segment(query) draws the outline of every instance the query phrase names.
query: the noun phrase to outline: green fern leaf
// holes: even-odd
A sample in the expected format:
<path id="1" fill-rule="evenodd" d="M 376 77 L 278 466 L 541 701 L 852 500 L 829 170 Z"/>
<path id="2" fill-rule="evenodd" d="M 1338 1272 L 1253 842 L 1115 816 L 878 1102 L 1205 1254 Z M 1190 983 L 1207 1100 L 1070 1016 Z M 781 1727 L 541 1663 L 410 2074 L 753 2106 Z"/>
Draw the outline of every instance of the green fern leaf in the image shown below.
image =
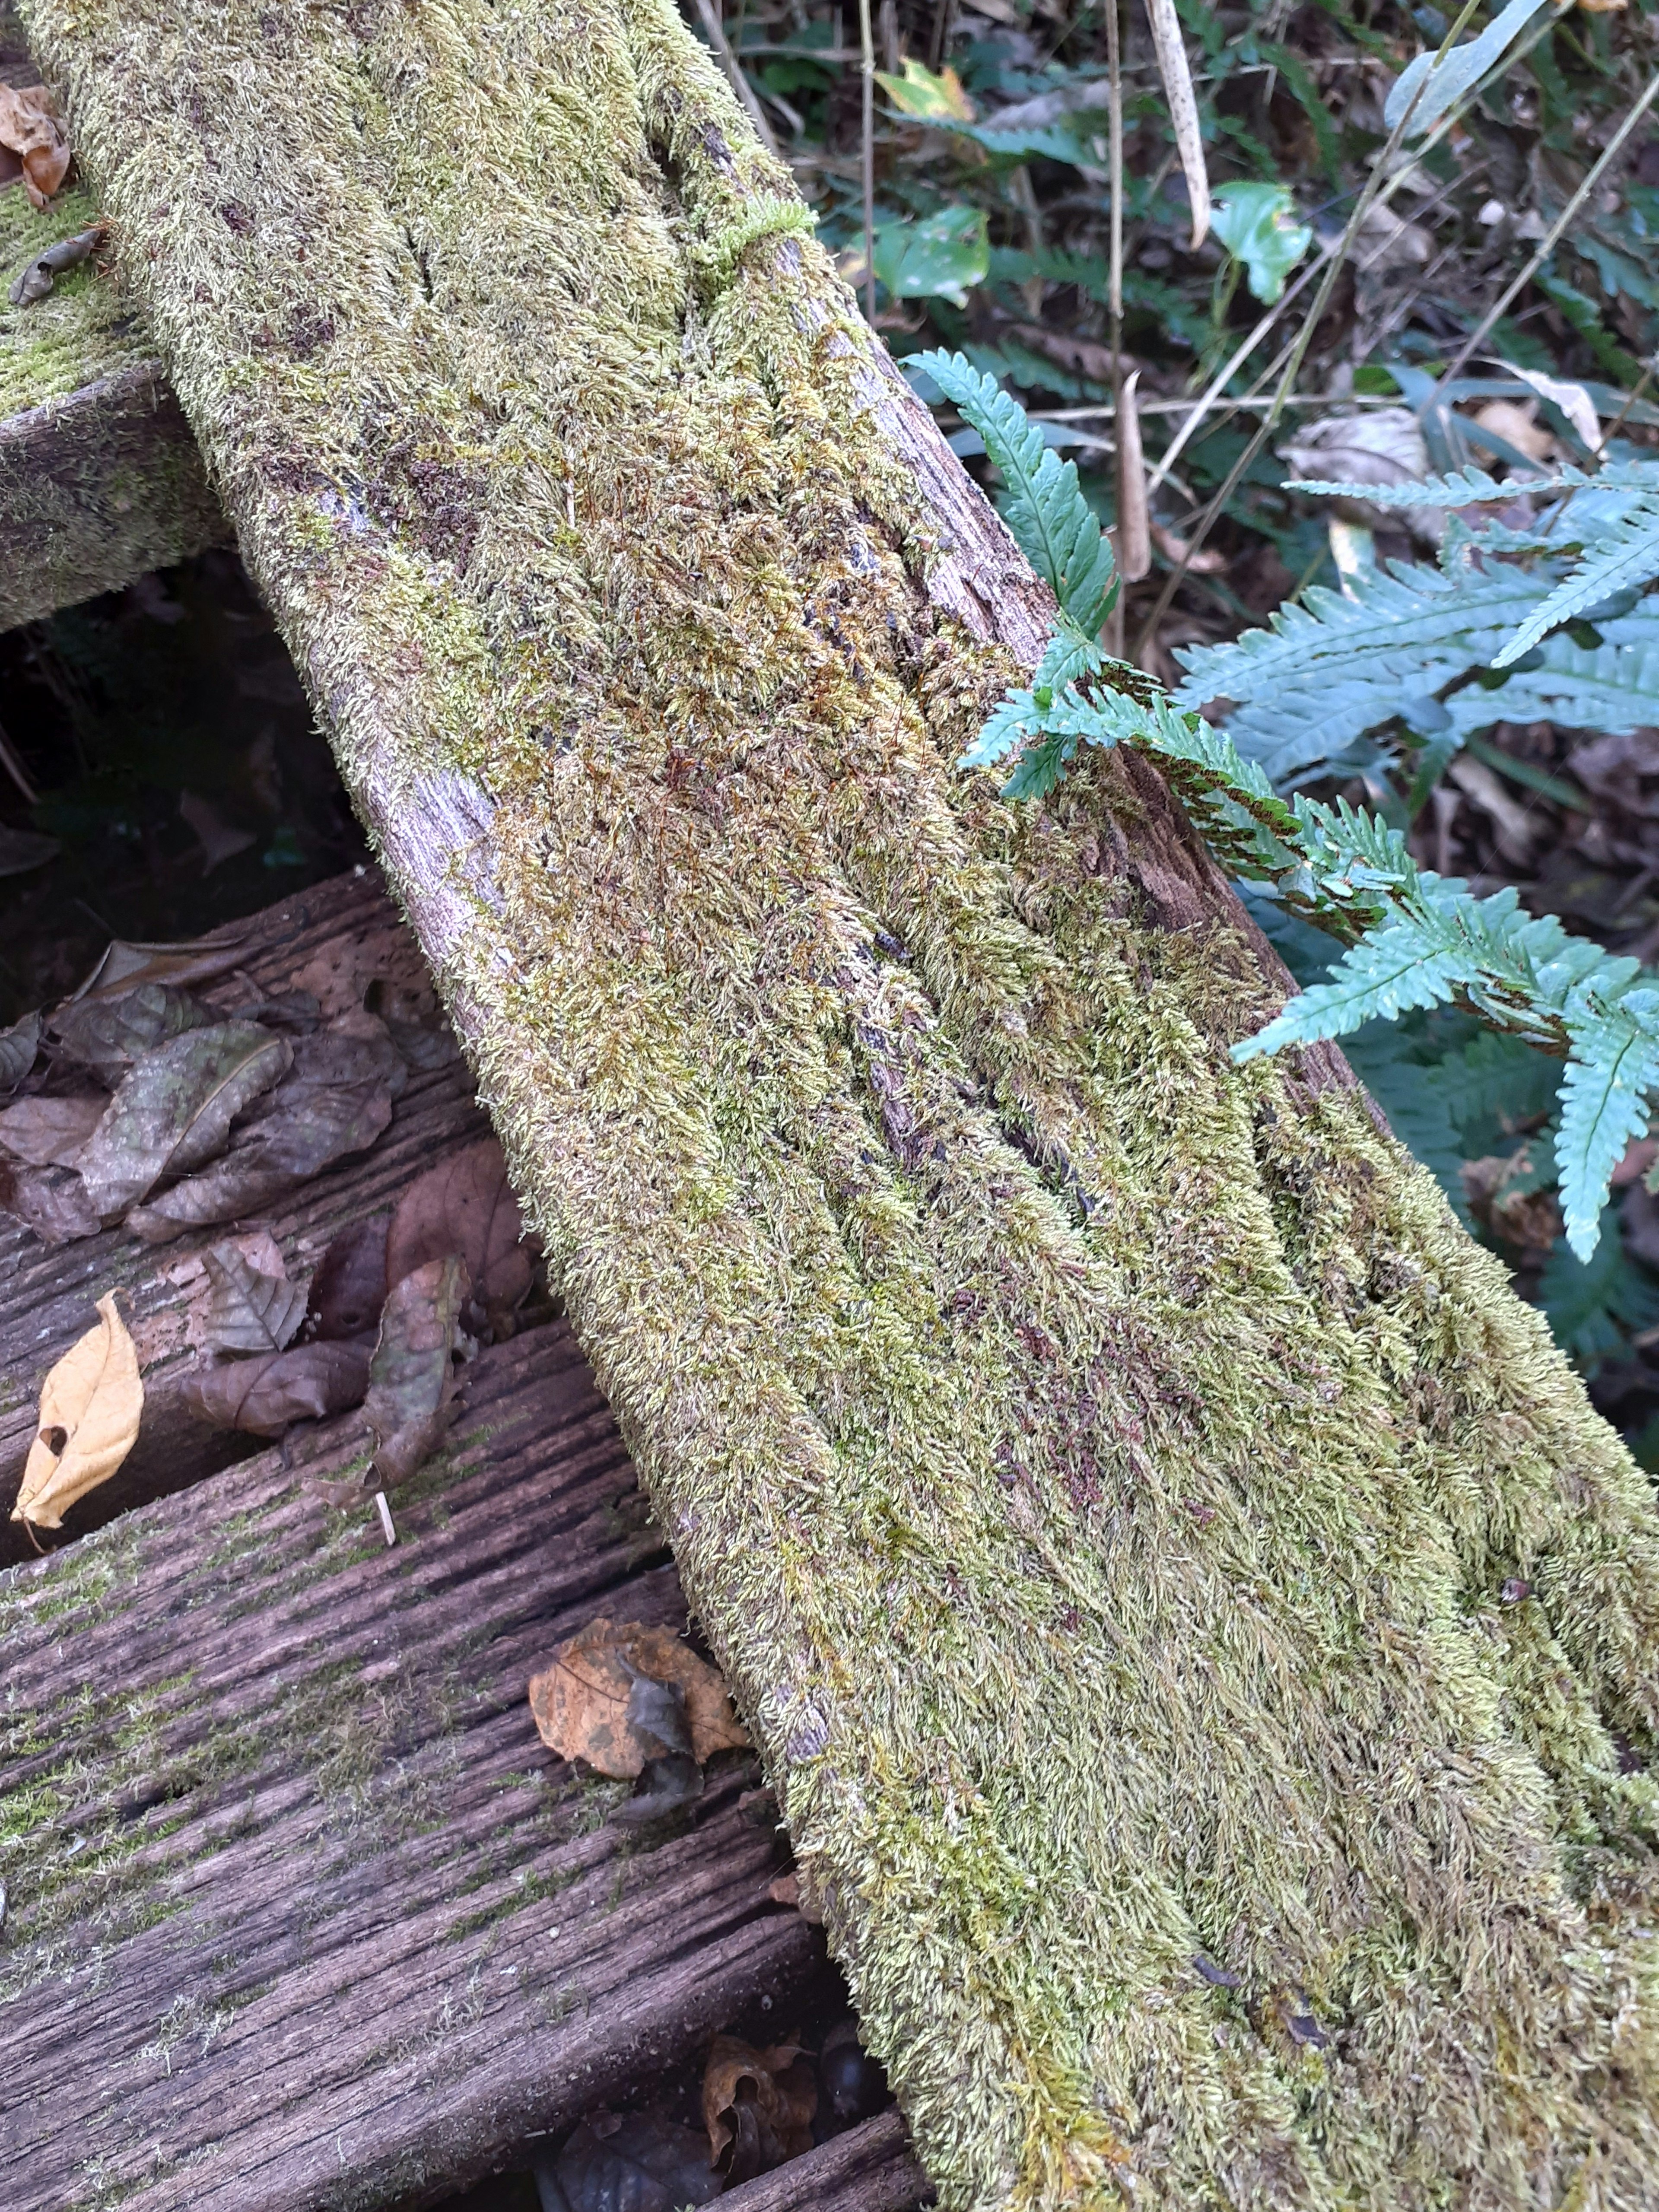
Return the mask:
<path id="1" fill-rule="evenodd" d="M 1626 1331 L 1644 1329 L 1659 1322 L 1659 1291 L 1635 1268 L 1623 1248 L 1613 1209 L 1608 1207 L 1601 1216 L 1590 1255 L 1581 1261 L 1564 1245 L 1558 1245 L 1546 1263 L 1540 1283 L 1540 1299 L 1558 1342 L 1589 1369 L 1627 1352 Z"/>
<path id="2" fill-rule="evenodd" d="M 1074 462 L 1061 463 L 1021 407 L 963 356 L 933 350 L 916 357 L 918 365 L 979 434 L 1011 494 L 1005 517 L 1026 556 L 1049 585 L 1060 608 L 1086 636 L 1097 632 L 1116 596 L 1117 583 L 1110 547 L 1080 488 Z"/>
<path id="3" fill-rule="evenodd" d="M 1632 1138 L 1645 1132 L 1650 1115 L 1650 1093 L 1659 1080 L 1659 1023 L 1647 1032 L 1627 1015 L 1575 1027 L 1572 1052 L 1562 1082 L 1560 1123 L 1556 1148 L 1567 1243 L 1582 1261 L 1595 1249 L 1612 1174 Z M 1636 994 L 1659 1004 L 1659 993 Z"/>
<path id="4" fill-rule="evenodd" d="M 1482 1031 L 1463 1047 L 1418 1070 L 1419 1079 L 1461 1133 L 1486 1123 L 1521 1123 L 1553 1109 L 1559 1085 L 1559 1064 L 1513 1036 Z"/>
<path id="5" fill-rule="evenodd" d="M 1449 1002 L 1460 977 L 1459 951 L 1416 921 L 1406 919 L 1372 932 L 1351 946 L 1332 969 L 1330 981 L 1316 985 L 1289 1001 L 1281 1014 L 1260 1032 L 1232 1047 L 1232 1058 L 1241 1062 L 1286 1045 L 1342 1036 L 1374 1018 L 1392 1019 L 1403 1011 Z"/>
<path id="6" fill-rule="evenodd" d="M 1042 719 L 1033 691 L 1021 689 L 1006 694 L 997 705 L 971 744 L 960 757 L 959 765 L 966 768 L 994 766 L 1026 743 Z"/>
<path id="7" fill-rule="evenodd" d="M 1559 633 L 1544 641 L 1540 665 L 1514 672 L 1500 685 L 1490 689 L 1471 684 L 1445 702 L 1458 742 L 1499 720 L 1522 724 L 1541 721 L 1613 734 L 1629 734 L 1659 724 L 1659 634 L 1645 647 L 1607 643 L 1588 648 Z"/>
<path id="8" fill-rule="evenodd" d="M 1588 549 L 1571 574 L 1548 592 L 1492 659 L 1493 668 L 1511 666 L 1552 629 L 1615 595 L 1651 581 L 1659 573 L 1659 499 L 1649 498 L 1636 504 Z"/>
<path id="9" fill-rule="evenodd" d="M 1260 763 L 1273 783 L 1285 784 L 1343 753 L 1363 733 L 1388 721 L 1409 701 L 1431 696 L 1456 678 L 1486 665 L 1515 627 L 1530 613 L 1551 581 L 1504 563 L 1450 575 L 1427 566 L 1395 564 L 1390 571 L 1358 581 L 1353 599 L 1316 587 L 1305 595 L 1307 604 L 1279 609 L 1268 629 L 1250 630 L 1227 646 L 1176 648 L 1187 672 L 1174 696 L 1178 705 L 1193 710 L 1221 697 L 1235 702 L 1227 726 L 1241 755 Z"/>

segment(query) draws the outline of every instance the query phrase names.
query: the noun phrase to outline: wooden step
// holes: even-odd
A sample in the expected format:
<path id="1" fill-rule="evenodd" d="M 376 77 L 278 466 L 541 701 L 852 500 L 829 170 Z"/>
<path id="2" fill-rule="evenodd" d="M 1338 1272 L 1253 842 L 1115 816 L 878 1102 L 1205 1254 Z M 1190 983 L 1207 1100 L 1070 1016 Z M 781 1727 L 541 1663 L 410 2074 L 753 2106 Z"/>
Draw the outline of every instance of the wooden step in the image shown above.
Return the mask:
<path id="1" fill-rule="evenodd" d="M 479 1355 L 453 1442 L 397 1499 L 398 1545 L 387 1549 L 371 1507 L 334 1508 L 315 1489 L 362 1452 L 367 1433 L 355 1413 L 211 1478 L 0 1579 L 0 1646 L 6 1652 L 0 1835 L 9 1903 L 0 1951 L 0 2157 L 9 2212 L 70 2212 L 119 2197 L 125 2212 L 224 2212 L 384 2203 L 474 2179 L 525 2136 L 564 2128 L 768 1996 L 782 2007 L 822 1956 L 817 1934 L 767 1896 L 779 1864 L 773 1835 L 737 1809 L 750 1769 L 738 1756 L 677 1833 L 654 1844 L 605 1818 L 628 1785 L 583 1780 L 538 1743 L 525 1683 L 551 1646 L 596 1613 L 683 1624 L 678 1583 L 639 1517 L 632 1469 L 567 1328 L 556 1322 Z"/>
<path id="2" fill-rule="evenodd" d="M 76 184 L 37 213 L 17 183 L 0 190 L 0 629 L 40 617 L 228 539 L 229 532 L 191 434 L 141 325 L 110 275 L 93 261 L 58 278 L 50 297 L 26 307 L 8 297 L 15 277 L 40 250 L 97 222 L 96 199 Z M 17 86 L 39 82 L 14 10 L 0 0 L 0 81 Z"/>

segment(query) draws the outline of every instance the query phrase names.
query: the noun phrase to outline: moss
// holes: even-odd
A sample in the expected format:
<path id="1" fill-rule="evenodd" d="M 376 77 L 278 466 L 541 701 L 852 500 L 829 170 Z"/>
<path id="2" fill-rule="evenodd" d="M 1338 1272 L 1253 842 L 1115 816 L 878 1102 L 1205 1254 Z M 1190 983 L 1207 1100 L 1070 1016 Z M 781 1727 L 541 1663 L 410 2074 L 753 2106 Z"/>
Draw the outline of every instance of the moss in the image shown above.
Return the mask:
<path id="1" fill-rule="evenodd" d="M 1225 1048 L 1273 999 L 1234 915 L 1171 830 L 1157 781 L 1131 763 L 1097 763 L 1039 815 L 1007 809 L 953 757 L 1011 663 L 936 611 L 937 523 L 866 404 L 874 382 L 851 302 L 801 226 L 775 220 L 792 190 L 665 0 L 421 0 L 277 12 L 245 0 L 35 0 L 32 14 L 119 224 L 124 256 L 256 570 L 410 903 L 440 905 L 406 812 L 462 820 L 448 894 L 472 903 L 441 976 L 574 1318 L 779 1787 L 798 1856 L 947 2207 L 1297 2205 L 1401 2212 L 1650 2204 L 1659 2156 L 1653 1752 L 1659 1713 L 1659 1535 L 1650 1493 L 1545 1335 L 1328 1060 L 1234 1070 Z M 1498 1594 L 1517 1571 L 1534 1589 L 1522 1619 Z"/>

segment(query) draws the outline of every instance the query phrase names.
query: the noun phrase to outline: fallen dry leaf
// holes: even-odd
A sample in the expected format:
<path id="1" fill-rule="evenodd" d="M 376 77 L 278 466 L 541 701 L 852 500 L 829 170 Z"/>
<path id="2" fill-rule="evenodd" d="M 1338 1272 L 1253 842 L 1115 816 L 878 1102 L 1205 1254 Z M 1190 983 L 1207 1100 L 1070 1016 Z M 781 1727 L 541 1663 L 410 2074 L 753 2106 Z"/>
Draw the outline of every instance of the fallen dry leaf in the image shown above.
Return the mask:
<path id="1" fill-rule="evenodd" d="M 1137 400 L 1138 368 L 1122 383 L 1116 417 L 1118 520 L 1116 532 L 1117 566 L 1125 582 L 1142 580 L 1150 570 L 1152 560 L 1146 477 Z"/>
<path id="2" fill-rule="evenodd" d="M 35 1440 L 31 1445 L 12 1518 L 49 1528 L 60 1528 L 64 1512 L 71 1504 L 113 1474 L 126 1458 L 137 1436 L 144 1399 L 136 1348 L 109 1292 L 96 1301 L 100 1321 L 53 1366 L 42 1386 Z"/>
<path id="3" fill-rule="evenodd" d="M 460 1316 L 471 1289 L 465 1261 L 453 1255 L 428 1261 L 395 1284 L 385 1301 L 365 1409 L 377 1440 L 373 1466 L 384 1483 L 405 1480 L 436 1449 L 456 1413 L 459 1361 L 471 1352 L 471 1341 L 461 1333 Z"/>
<path id="4" fill-rule="evenodd" d="M 295 1050 L 295 1066 L 289 1078 L 266 1094 L 235 1135 L 227 1153 L 203 1173 L 189 1177 L 127 1216 L 127 1228 L 148 1243 L 161 1243 L 191 1227 L 234 1220 L 256 1213 L 337 1162 L 368 1149 L 391 1122 L 393 1101 L 387 1084 L 379 1079 L 338 1087 L 305 1079 L 305 1056 L 318 1039 L 306 1037 Z"/>
<path id="5" fill-rule="evenodd" d="M 1211 218 L 1211 198 L 1195 95 L 1174 0 L 1146 0 L 1157 58 L 1188 192 L 1192 222 L 1190 250 L 1195 252 L 1206 235 Z"/>
<path id="6" fill-rule="evenodd" d="M 100 224 L 48 246 L 27 263 L 9 288 L 9 297 L 12 306 L 22 307 L 34 305 L 52 294 L 57 276 L 89 258 L 106 236 L 106 228 Z"/>
<path id="7" fill-rule="evenodd" d="M 72 156 L 66 131 L 56 113 L 49 92 L 41 85 L 17 88 L 0 82 L 0 144 L 21 160 L 24 188 L 34 208 L 43 210 L 64 182 Z"/>
<path id="8" fill-rule="evenodd" d="M 1536 422 L 1536 402 L 1520 403 L 1500 399 L 1489 402 L 1477 410 L 1472 419 L 1476 427 L 1489 431 L 1522 454 L 1530 462 L 1541 465 L 1553 458 L 1559 449 L 1553 434 Z"/>
<path id="9" fill-rule="evenodd" d="M 294 1059 L 294 1047 L 254 1023 L 227 1022 L 187 1031 L 140 1055 L 121 1083 L 77 1163 L 92 1202 L 106 1221 L 118 1217 L 162 1179 L 198 1169 L 225 1147 L 233 1121 L 278 1080 Z"/>
<path id="10" fill-rule="evenodd" d="M 724 2033 L 715 2037 L 706 2063 L 701 2103 L 714 2166 L 732 2186 L 772 2169 L 811 2148 L 817 2094 L 815 2073 L 798 2046 L 788 2043 L 761 2050 Z"/>
<path id="11" fill-rule="evenodd" d="M 369 1353 L 367 1344 L 311 1344 L 210 1367 L 188 1376 L 179 1393 L 191 1409 L 214 1426 L 276 1438 L 301 1419 L 321 1419 L 362 1403 L 368 1384 Z"/>
<path id="12" fill-rule="evenodd" d="M 639 1777 L 650 1759 L 661 1754 L 661 1738 L 651 1729 L 651 1715 L 641 1728 L 629 1716 L 640 1676 L 678 1692 L 684 1704 L 691 1755 L 700 1765 L 718 1750 L 746 1747 L 750 1740 L 737 1720 L 721 1676 L 668 1629 L 599 1617 L 554 1650 L 548 1666 L 532 1679 L 528 1690 L 532 1715 L 543 1741 L 560 1757 L 582 1759 L 602 1773 L 621 1779 Z"/>
<path id="13" fill-rule="evenodd" d="M 392 1285 L 430 1259 L 451 1253 L 461 1255 L 471 1273 L 475 1297 L 493 1315 L 512 1310 L 528 1291 L 533 1272 L 533 1257 L 523 1243 L 523 1219 L 508 1182 L 501 1146 L 491 1137 L 471 1146 L 422 1175 L 403 1194 L 393 1214 L 386 1247 L 386 1278 Z"/>
<path id="14" fill-rule="evenodd" d="M 0 825 L 0 878 L 32 872 L 58 857 L 63 848 L 59 840 L 34 832 L 13 829 L 6 825 Z"/>
<path id="15" fill-rule="evenodd" d="M 307 1291 L 288 1280 L 285 1272 L 275 1274 L 260 1269 L 237 1244 L 225 1241 L 207 1249 L 202 1258 L 209 1285 L 204 1340 L 209 1349 L 239 1354 L 255 1354 L 283 1351 L 296 1334 L 307 1307 Z"/>
<path id="16" fill-rule="evenodd" d="M 61 1168 L 37 1169 L 0 1161 L 0 1210 L 22 1221 L 49 1249 L 97 1234 L 103 1225 L 77 1173 Z"/>
<path id="17" fill-rule="evenodd" d="M 72 1166 L 110 1103 L 106 1094 L 63 1097 L 39 1097 L 25 1099 L 0 1110 L 0 1149 L 14 1161 L 35 1168 Z"/>
<path id="18" fill-rule="evenodd" d="M 683 2207 L 705 2205 L 722 2192 L 725 2185 L 708 2163 L 707 2143 L 702 2135 L 648 2113 L 617 2115 L 601 2110 L 590 2113 L 570 2135 L 554 2160 L 537 2161 L 537 2183 L 545 2212 L 682 2212 Z"/>
<path id="19" fill-rule="evenodd" d="M 255 833 L 227 822 L 210 800 L 187 790 L 181 792 L 178 810 L 180 817 L 197 838 L 203 852 L 203 873 L 209 873 L 226 860 L 244 851 L 256 842 Z"/>
<path id="20" fill-rule="evenodd" d="M 177 987 L 152 981 L 114 994 L 73 1000 L 57 1010 L 51 1020 L 56 1058 L 84 1066 L 113 1091 L 141 1055 L 180 1034 L 215 1024 L 222 1018 L 200 999 Z"/>
<path id="21" fill-rule="evenodd" d="M 250 926 L 242 922 L 207 939 L 173 942 L 112 940 L 72 997 L 73 1002 L 94 996 L 107 996 L 144 982 L 167 982 L 182 986 L 221 975 L 240 965 Z"/>
<path id="22" fill-rule="evenodd" d="M 12 1090 L 30 1073 L 37 1055 L 44 1026 L 43 1014 L 34 1011 L 0 1033 L 0 1089 Z"/>
<path id="23" fill-rule="evenodd" d="M 311 1280 L 307 1317 L 311 1337 L 325 1340 L 353 1337 L 375 1326 L 388 1289 L 386 1258 L 390 1215 L 380 1214 L 343 1230 L 331 1241 Z"/>

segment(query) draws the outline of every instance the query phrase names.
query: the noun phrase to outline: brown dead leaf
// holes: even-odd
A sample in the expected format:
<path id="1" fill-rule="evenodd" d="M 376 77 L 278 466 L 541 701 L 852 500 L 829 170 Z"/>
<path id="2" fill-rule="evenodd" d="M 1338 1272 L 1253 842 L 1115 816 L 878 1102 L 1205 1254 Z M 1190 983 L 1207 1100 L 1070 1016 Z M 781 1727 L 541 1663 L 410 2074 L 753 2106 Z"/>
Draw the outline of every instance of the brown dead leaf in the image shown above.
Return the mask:
<path id="1" fill-rule="evenodd" d="M 21 160 L 24 188 L 33 206 L 42 210 L 62 185 L 72 158 L 68 136 L 55 111 L 50 93 L 42 86 L 15 88 L 0 82 L 0 144 Z"/>
<path id="2" fill-rule="evenodd" d="M 106 227 L 100 224 L 49 245 L 28 261 L 10 286 L 8 296 L 12 306 L 22 307 L 33 305 L 52 295 L 57 276 L 89 258 L 104 240 Z"/>
<path id="3" fill-rule="evenodd" d="M 204 1340 L 209 1349 L 239 1354 L 256 1354 L 283 1351 L 298 1331 L 307 1303 L 306 1291 L 288 1281 L 285 1271 L 273 1273 L 256 1267 L 249 1255 L 234 1243 L 222 1242 L 206 1249 L 202 1257 L 209 1287 Z"/>
<path id="4" fill-rule="evenodd" d="M 141 1055 L 180 1034 L 216 1024 L 222 1018 L 202 1000 L 176 986 L 150 982 L 111 995 L 72 1000 L 57 1010 L 50 1020 L 57 1058 L 84 1066 L 113 1091 Z"/>
<path id="5" fill-rule="evenodd" d="M 118 1218 L 162 1179 L 198 1168 L 225 1147 L 233 1121 L 278 1080 L 294 1059 L 292 1045 L 255 1024 L 227 1022 L 187 1031 L 140 1055 L 122 1081 L 77 1163 L 91 1200 L 106 1221 Z"/>
<path id="6" fill-rule="evenodd" d="M 38 1097 L 24 1099 L 0 1111 L 0 1149 L 10 1160 L 35 1168 L 72 1166 L 111 1102 L 102 1093 L 66 1097 Z"/>
<path id="7" fill-rule="evenodd" d="M 12 1090 L 31 1073 L 38 1052 L 44 1026 L 43 1014 L 34 1011 L 0 1033 L 0 1090 Z"/>
<path id="8" fill-rule="evenodd" d="M 688 1727 L 690 1755 L 701 1765 L 718 1750 L 746 1747 L 750 1740 L 735 1717 L 722 1678 L 666 1629 L 599 1617 L 554 1650 L 548 1666 L 532 1679 L 528 1690 L 532 1715 L 544 1743 L 562 1758 L 583 1759 L 601 1772 L 622 1779 L 639 1777 L 650 1759 L 663 1755 L 664 1739 L 646 1714 L 643 1725 L 629 1717 L 640 1676 L 679 1692 Z"/>
<path id="9" fill-rule="evenodd" d="M 307 1314 L 310 1336 L 325 1341 L 355 1336 L 375 1326 L 388 1290 L 386 1255 L 390 1215 L 380 1214 L 343 1230 L 327 1246 L 310 1284 Z"/>
<path id="10" fill-rule="evenodd" d="M 301 1039 L 292 1049 L 293 1065 L 289 1075 L 260 1101 L 256 1110 L 239 1129 L 223 1158 L 128 1215 L 127 1227 L 148 1243 L 161 1243 L 187 1229 L 253 1215 L 339 1161 L 368 1149 L 388 1126 L 393 1114 L 391 1086 L 380 1077 L 338 1083 L 337 1076 L 376 1065 L 384 1048 L 330 1029 Z"/>
<path id="11" fill-rule="evenodd" d="M 702 2109 L 710 2146 L 711 2161 L 732 2187 L 810 2150 L 818 2094 L 813 2070 L 797 2045 L 786 2044 L 759 2050 L 730 2035 L 715 2037 L 706 2063 L 702 2094 Z"/>
<path id="12" fill-rule="evenodd" d="M 37 1527 L 57 1528 L 69 1505 L 112 1475 L 126 1458 L 138 1433 L 144 1398 L 136 1349 L 109 1291 L 96 1302 L 100 1322 L 52 1368 L 42 1387 L 35 1439 L 31 1446 L 12 1519 L 26 1521 Z"/>
<path id="13" fill-rule="evenodd" d="M 240 964 L 251 926 L 242 922 L 206 939 L 172 942 L 112 940 L 72 997 L 75 1001 L 95 996 L 110 996 L 143 983 L 166 982 L 179 986 L 204 981 L 227 973 Z"/>
<path id="14" fill-rule="evenodd" d="M 1193 553 L 1188 541 L 1159 520 L 1152 518 L 1149 522 L 1149 535 L 1159 552 L 1173 567 L 1185 567 L 1190 573 L 1200 575 L 1224 574 L 1230 566 L 1231 556 L 1220 549 L 1209 547 Z"/>
<path id="15" fill-rule="evenodd" d="M 256 842 L 255 833 L 228 822 L 210 801 L 186 789 L 181 793 L 178 809 L 180 817 L 195 836 L 203 853 L 203 872 L 206 874 Z"/>
<path id="16" fill-rule="evenodd" d="M 531 1284 L 534 1261 L 523 1243 L 523 1219 L 508 1182 L 501 1145 L 492 1137 L 471 1146 L 424 1173 L 404 1192 L 393 1214 L 386 1247 L 386 1277 L 392 1285 L 434 1257 L 459 1253 L 467 1264 L 477 1299 L 493 1314 L 510 1310 L 522 1300 Z"/>
<path id="17" fill-rule="evenodd" d="M 53 1168 L 36 1169 L 0 1161 L 0 1210 L 22 1221 L 48 1249 L 97 1234 L 102 1224 L 79 1175 L 71 1170 Z"/>
<path id="18" fill-rule="evenodd" d="M 214 1426 L 275 1438 L 301 1419 L 325 1418 L 361 1403 L 368 1385 L 369 1352 L 366 1344 L 331 1343 L 307 1345 L 212 1366 L 189 1376 L 180 1387 L 180 1395 L 194 1413 Z"/>
<path id="19" fill-rule="evenodd" d="M 1118 517 L 1116 536 L 1118 568 L 1126 583 L 1145 578 L 1152 563 L 1146 477 L 1136 393 L 1140 370 L 1135 369 L 1122 384 L 1116 417 Z"/>
<path id="20" fill-rule="evenodd" d="M 436 1449 L 458 1411 L 459 1364 L 473 1348 L 460 1329 L 460 1316 L 471 1292 L 471 1279 L 465 1261 L 453 1255 L 425 1262 L 394 1285 L 385 1303 L 365 1408 L 376 1438 L 374 1468 L 383 1482 L 397 1482 L 410 1475 Z"/>

